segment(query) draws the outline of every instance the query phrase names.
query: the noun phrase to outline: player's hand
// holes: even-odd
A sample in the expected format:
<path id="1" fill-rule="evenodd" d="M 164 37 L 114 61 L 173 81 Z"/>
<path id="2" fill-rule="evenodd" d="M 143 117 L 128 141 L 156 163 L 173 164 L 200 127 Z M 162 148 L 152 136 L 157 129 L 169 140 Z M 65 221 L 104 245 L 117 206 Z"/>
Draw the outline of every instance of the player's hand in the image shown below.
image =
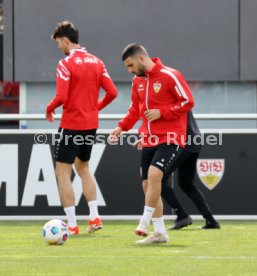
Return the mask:
<path id="1" fill-rule="evenodd" d="M 135 148 L 136 146 L 138 150 L 142 150 L 142 139 L 138 139 L 133 145 Z"/>
<path id="2" fill-rule="evenodd" d="M 111 131 L 108 137 L 108 139 L 111 143 L 115 143 L 118 142 L 120 134 L 122 131 L 123 130 L 119 127 L 116 127 L 115 129 Z"/>
<path id="3" fill-rule="evenodd" d="M 54 112 L 47 112 L 46 111 L 45 116 L 47 120 L 47 121 L 52 122 L 54 121 L 54 117 L 53 116 Z"/>
<path id="4" fill-rule="evenodd" d="M 151 122 L 159 119 L 160 117 L 161 119 L 161 113 L 159 109 L 151 109 L 149 110 L 144 112 L 144 114 L 148 121 Z"/>

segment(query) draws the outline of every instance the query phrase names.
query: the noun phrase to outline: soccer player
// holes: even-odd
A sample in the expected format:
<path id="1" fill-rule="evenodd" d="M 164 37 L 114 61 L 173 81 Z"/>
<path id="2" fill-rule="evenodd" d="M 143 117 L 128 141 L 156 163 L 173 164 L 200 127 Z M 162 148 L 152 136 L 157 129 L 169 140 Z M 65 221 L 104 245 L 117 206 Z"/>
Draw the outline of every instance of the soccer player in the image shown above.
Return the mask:
<path id="1" fill-rule="evenodd" d="M 141 118 L 142 123 L 139 129 L 140 138 L 140 145 L 142 146 L 141 167 L 143 187 L 145 194 L 145 202 L 144 211 L 139 223 L 135 231 L 136 235 L 147 236 L 149 224 L 152 218 L 154 229 L 154 233 L 150 236 L 142 240 L 136 242 L 140 244 L 147 244 L 164 242 L 168 242 L 168 237 L 165 227 L 163 217 L 163 206 L 161 198 L 162 179 L 174 170 L 174 164 L 184 146 L 184 139 L 186 135 L 187 119 L 187 112 L 193 107 L 194 103 L 191 92 L 182 74 L 178 71 L 164 66 L 159 58 L 150 58 L 147 52 L 143 46 L 138 44 L 129 44 L 124 50 L 122 54 L 122 59 L 129 72 L 135 75 L 132 82 L 131 104 L 127 115 L 118 123 L 118 127 L 111 131 L 110 136 L 110 140 L 117 140 L 121 132 L 131 129 L 136 122 Z"/>
<path id="2" fill-rule="evenodd" d="M 98 126 L 98 112 L 112 101 L 117 95 L 117 90 L 105 67 L 104 63 L 98 58 L 79 45 L 79 32 L 71 21 L 65 21 L 58 24 L 53 33 L 52 39 L 55 40 L 59 48 L 66 56 L 66 57 L 59 61 L 57 68 L 56 85 L 56 95 L 47 106 L 46 111 L 46 119 L 51 123 L 54 119 L 53 115 L 56 107 L 63 106 L 63 113 L 58 132 L 59 134 L 59 139 L 55 149 L 56 173 L 61 201 L 67 216 L 69 229 L 70 234 L 79 234 L 79 228 L 77 225 L 75 211 L 75 197 L 71 181 L 72 165 L 74 164 L 77 173 L 80 177 L 82 181 L 83 193 L 88 203 L 90 211 L 88 225 L 88 232 L 93 232 L 102 228 L 102 222 L 99 216 L 96 198 L 96 184 L 89 170 L 89 163 L 92 147 Z M 102 99 L 98 101 L 100 86 L 104 89 L 106 93 Z"/>
<path id="3" fill-rule="evenodd" d="M 201 150 L 201 145 L 195 144 L 194 141 L 194 137 L 200 136 L 200 132 L 196 122 L 193 115 L 191 111 L 188 112 L 187 135 L 189 138 L 187 144 L 185 148 L 182 152 L 177 161 L 176 167 L 178 167 L 178 184 L 181 189 L 193 202 L 203 217 L 205 218 L 206 222 L 202 229 L 219 229 L 220 227 L 219 223 L 214 218 L 210 208 L 208 205 L 204 196 L 194 183 L 194 179 L 196 172 L 196 163 Z M 192 224 L 192 220 L 191 218 L 184 209 L 178 200 L 175 194 L 174 190 L 170 184 L 166 175 L 163 179 L 162 184 L 162 196 L 166 201 L 174 210 L 177 216 L 175 223 L 169 230 L 177 230 Z"/>

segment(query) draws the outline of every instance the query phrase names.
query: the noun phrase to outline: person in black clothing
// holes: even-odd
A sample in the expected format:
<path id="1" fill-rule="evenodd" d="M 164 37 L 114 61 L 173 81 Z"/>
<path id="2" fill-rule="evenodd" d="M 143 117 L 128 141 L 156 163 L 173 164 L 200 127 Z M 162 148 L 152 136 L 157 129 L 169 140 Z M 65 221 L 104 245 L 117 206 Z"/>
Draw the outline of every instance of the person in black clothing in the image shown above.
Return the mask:
<path id="1" fill-rule="evenodd" d="M 219 223 L 215 219 L 212 214 L 211 210 L 206 201 L 204 196 L 194 183 L 194 179 L 196 171 L 196 163 L 201 150 L 201 145 L 196 145 L 192 143 L 193 137 L 201 134 L 191 111 L 189 111 L 188 114 L 187 137 L 191 136 L 191 143 L 188 143 L 183 151 L 177 161 L 178 173 L 178 185 L 182 190 L 193 202 L 201 214 L 206 220 L 206 224 L 201 228 L 206 229 L 219 229 L 220 227 Z M 162 180 L 162 196 L 165 200 L 172 208 L 175 212 L 177 216 L 175 223 L 169 230 L 181 229 L 182 228 L 192 224 L 192 220 L 180 203 L 177 198 L 174 190 L 168 180 L 168 176 Z"/>

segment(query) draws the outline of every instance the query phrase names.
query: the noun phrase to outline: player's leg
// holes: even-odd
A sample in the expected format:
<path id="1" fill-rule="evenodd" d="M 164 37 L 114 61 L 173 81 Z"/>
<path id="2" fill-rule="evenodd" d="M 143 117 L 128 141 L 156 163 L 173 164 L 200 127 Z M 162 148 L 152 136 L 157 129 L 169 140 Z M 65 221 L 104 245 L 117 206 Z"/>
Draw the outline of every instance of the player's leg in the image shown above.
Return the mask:
<path id="1" fill-rule="evenodd" d="M 168 204 L 174 211 L 175 212 L 177 217 L 175 221 L 175 224 L 171 227 L 167 230 L 180 229 L 187 226 L 192 224 L 192 220 L 191 218 L 185 210 L 177 198 L 175 191 L 170 180 L 166 178 L 164 178 L 162 182 L 162 196 Z"/>
<path id="2" fill-rule="evenodd" d="M 79 230 L 77 224 L 75 210 L 75 197 L 72 185 L 71 180 L 72 165 L 76 156 L 76 150 L 72 144 L 72 131 L 64 129 L 59 129 L 59 139 L 55 147 L 56 172 L 57 179 L 59 192 L 62 204 L 67 217 L 67 221 L 69 228 L 69 234 L 78 234 Z"/>
<path id="3" fill-rule="evenodd" d="M 142 183 L 143 189 L 145 194 L 146 194 L 148 187 L 148 170 L 150 165 L 156 149 L 155 147 L 150 147 L 152 148 L 145 148 L 142 150 L 141 157 L 141 162 L 140 167 Z M 147 236 L 148 232 L 148 228 L 153 214 L 155 210 L 156 209 L 146 205 L 145 204 L 142 217 L 141 217 L 138 225 L 135 230 L 135 234 L 142 236 Z"/>
<path id="4" fill-rule="evenodd" d="M 159 199 L 154 213 L 152 219 L 154 229 L 154 233 L 157 234 L 158 237 L 161 237 L 162 242 L 166 242 L 168 241 L 168 237 L 165 226 L 164 222 L 163 213 L 163 202 L 161 196 L 159 196 Z"/>
<path id="5" fill-rule="evenodd" d="M 168 179 L 172 172 L 177 168 L 179 157 L 181 153 L 181 149 L 177 146 L 175 145 L 171 145 L 161 144 L 163 145 L 159 145 L 158 149 L 152 162 L 152 166 L 154 166 L 162 171 L 162 175 L 160 189 L 162 190 L 158 191 L 158 195 L 162 194 L 163 184 L 162 186 L 163 180 L 164 179 Z M 163 240 L 167 239 L 168 235 L 167 235 L 164 223 L 163 216 L 163 203 L 161 197 L 159 197 L 159 199 L 158 203 L 156 207 L 156 211 L 153 216 L 153 222 L 155 230 L 154 232 L 163 234 Z M 159 210 L 159 213 L 156 212 Z M 149 178 L 148 181 L 149 183 Z"/>
<path id="6" fill-rule="evenodd" d="M 144 236 L 147 235 L 148 231 L 148 227 L 152 218 L 162 218 L 163 214 L 163 206 L 162 201 L 160 195 L 161 186 L 159 190 L 152 190 L 151 193 L 156 193 L 153 195 L 149 195 L 150 184 L 149 183 L 149 173 L 148 175 L 148 179 L 142 182 L 145 195 L 145 201 L 144 212 L 139 225 L 136 230 L 136 234 Z M 156 181 L 155 185 L 157 186 L 158 184 L 161 185 L 161 178 L 163 173 L 161 171 L 161 174 L 160 179 Z M 147 197 L 148 195 L 150 197 L 152 201 L 147 201 Z M 154 197 L 157 197 L 155 203 L 153 200 Z M 155 207 L 154 207 L 149 204 L 154 204 Z M 151 180 L 154 181 L 153 177 Z M 149 170 L 150 172 L 150 167 Z"/>
<path id="7" fill-rule="evenodd" d="M 158 198 L 161 194 L 162 188 L 162 180 L 167 179 L 176 168 L 178 163 L 179 155 L 180 157 L 181 150 L 178 146 L 171 144 L 172 145 L 162 144 L 158 146 L 149 168 L 148 175 L 148 189 L 147 191 L 149 195 L 146 198 L 147 203 L 152 204 L 157 204 Z"/>
<path id="8" fill-rule="evenodd" d="M 148 187 L 146 197 L 146 203 L 152 206 L 156 206 L 162 191 L 162 182 L 163 178 L 167 178 L 175 169 L 177 165 L 177 161 L 180 154 L 181 150 L 178 146 L 171 144 L 172 145 L 162 144 L 158 146 L 148 171 Z"/>
<path id="9" fill-rule="evenodd" d="M 89 214 L 88 228 L 88 232 L 93 232 L 102 228 L 102 222 L 99 216 L 98 209 L 96 194 L 96 185 L 95 180 L 89 169 L 89 162 L 96 133 L 96 130 L 87 130 L 85 131 L 81 131 L 80 133 L 86 141 L 85 144 L 78 146 L 78 151 L 77 156 L 74 163 L 75 168 L 82 181 L 83 193 L 88 204 L 90 213 Z"/>
<path id="10" fill-rule="evenodd" d="M 172 186 L 171 180 L 169 178 L 169 174 L 168 172 L 164 178 L 163 177 L 162 184 L 162 196 L 169 205 L 175 212 L 177 216 L 175 223 L 172 227 L 169 228 L 169 230 L 174 229 L 179 229 L 189 225 L 192 224 L 192 220 L 179 201 L 177 197 L 174 189 Z M 176 168 L 178 168 L 184 161 L 188 156 L 187 154 L 188 153 L 183 150 L 179 156 L 176 162 Z"/>
<path id="11" fill-rule="evenodd" d="M 86 162 L 82 161 L 78 158 L 76 158 L 74 164 L 77 173 L 80 177 L 82 182 L 83 192 L 84 195 L 87 202 L 96 201 L 96 184 L 94 178 L 91 173 L 89 169 L 89 163 L 87 160 Z M 91 219 L 91 215 L 90 213 L 90 217 Z"/>
<path id="12" fill-rule="evenodd" d="M 169 238 L 165 230 L 165 228 L 164 221 L 162 215 L 160 218 L 160 215 L 163 211 L 163 203 L 161 197 L 160 197 L 158 201 L 157 205 L 153 214 L 152 220 L 154 229 L 154 233 L 146 239 L 137 241 L 138 244 L 150 244 L 154 243 L 167 242 Z M 147 180 L 143 180 L 142 184 L 145 195 L 146 194 L 148 185 L 148 181 Z M 141 232 L 142 230 L 147 234 L 148 232 L 148 225 L 141 225 Z"/>
<path id="13" fill-rule="evenodd" d="M 163 219 L 163 207 L 162 202 L 160 197 L 161 193 L 161 189 L 162 179 L 166 172 L 172 167 L 180 152 L 179 146 L 172 145 L 162 144 L 155 147 L 154 154 L 151 161 L 151 165 L 149 166 L 147 178 L 147 190 L 145 196 L 145 207 L 144 212 L 139 225 L 140 226 L 141 222 L 145 222 L 149 224 L 152 217 L 154 216 L 156 222 L 160 227 L 163 233 L 159 233 L 162 237 L 166 238 L 160 238 L 158 234 L 157 236 L 153 235 L 150 237 L 137 242 L 141 244 L 164 242 L 168 241 Z"/>
<path id="14" fill-rule="evenodd" d="M 193 153 L 187 152 L 188 156 L 185 160 L 180 166 L 178 170 L 178 182 L 179 186 L 183 191 L 193 202 L 199 211 L 206 220 L 206 225 L 203 227 L 208 228 L 220 228 L 219 223 L 215 220 L 213 216 L 210 208 L 203 194 L 202 193 L 195 184 L 194 181 L 195 176 L 196 172 L 196 164 L 199 154 L 200 153 Z"/>
<path id="15" fill-rule="evenodd" d="M 164 220 L 162 215 L 163 211 L 163 203 L 161 198 L 160 196 L 154 212 L 152 219 L 154 231 L 150 236 L 142 240 L 139 240 L 135 243 L 140 244 L 148 244 L 161 243 L 165 243 L 169 241 L 169 238 L 165 228 Z"/>
<path id="16" fill-rule="evenodd" d="M 152 165 L 149 167 L 148 174 L 148 186 L 147 191 L 145 197 L 145 205 L 154 208 L 156 208 L 158 202 L 161 194 L 161 184 L 163 176 L 163 171 L 156 167 Z M 156 210 L 156 213 L 157 211 L 159 216 L 161 214 L 161 210 Z"/>
<path id="17" fill-rule="evenodd" d="M 71 180 L 72 164 L 63 163 L 59 162 L 56 162 L 56 168 L 55 170 L 58 183 L 58 187 L 61 201 L 64 208 L 75 205 L 75 197 L 74 192 L 72 186 Z"/>

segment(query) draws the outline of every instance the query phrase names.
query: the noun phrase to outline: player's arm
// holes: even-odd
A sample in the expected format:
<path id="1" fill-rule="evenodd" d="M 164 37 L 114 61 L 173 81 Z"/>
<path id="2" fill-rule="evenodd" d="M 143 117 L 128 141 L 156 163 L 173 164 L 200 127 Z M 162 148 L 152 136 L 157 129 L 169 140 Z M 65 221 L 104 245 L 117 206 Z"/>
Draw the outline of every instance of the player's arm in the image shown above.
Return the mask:
<path id="1" fill-rule="evenodd" d="M 162 117 L 168 120 L 170 119 L 177 118 L 182 113 L 187 112 L 193 108 L 194 104 L 194 102 L 192 94 L 190 89 L 186 81 L 181 73 L 177 71 L 174 71 L 163 69 L 165 72 L 169 77 L 168 81 L 169 87 L 170 90 L 177 99 L 177 101 L 171 105 L 165 106 L 160 109 L 160 113 Z"/>
<path id="2" fill-rule="evenodd" d="M 104 89 L 105 93 L 104 97 L 102 99 L 98 101 L 98 110 L 100 111 L 117 97 L 118 93 L 117 89 L 114 84 L 106 69 L 104 64 L 102 62 L 102 69 L 101 82 L 100 86 Z"/>
<path id="3" fill-rule="evenodd" d="M 121 120 L 119 121 L 118 126 L 119 127 L 123 130 L 121 131 L 127 131 L 132 128 L 135 124 L 140 118 L 139 103 L 139 97 L 137 92 L 135 88 L 135 84 L 133 83 L 132 82 L 131 100 L 131 104 L 129 108 L 128 112 L 125 117 Z"/>
<path id="4" fill-rule="evenodd" d="M 113 130 L 110 133 L 109 139 L 112 141 L 116 141 L 122 131 L 127 131 L 133 127 L 135 123 L 139 120 L 140 116 L 139 107 L 139 99 L 136 90 L 135 91 L 134 86 L 132 83 L 131 100 L 131 104 L 129 108 L 128 112 L 125 117 L 121 120 L 119 122 L 117 127 Z"/>
<path id="5" fill-rule="evenodd" d="M 56 75 L 56 95 L 47 106 L 46 111 L 46 117 L 49 122 L 53 121 L 53 115 L 56 108 L 64 104 L 67 99 L 68 91 L 69 91 L 70 79 L 70 72 L 68 68 L 66 63 L 65 65 L 63 60 L 58 63 Z"/>

